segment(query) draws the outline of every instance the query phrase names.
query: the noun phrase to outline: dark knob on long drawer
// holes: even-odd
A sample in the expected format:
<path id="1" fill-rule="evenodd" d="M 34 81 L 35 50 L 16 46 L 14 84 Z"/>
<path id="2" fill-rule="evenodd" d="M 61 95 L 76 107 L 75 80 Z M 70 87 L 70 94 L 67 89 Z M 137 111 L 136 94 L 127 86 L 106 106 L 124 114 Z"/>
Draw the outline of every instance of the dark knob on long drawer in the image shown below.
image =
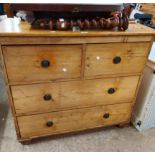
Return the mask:
<path id="1" fill-rule="evenodd" d="M 51 127 L 52 127 L 54 123 L 52 121 L 48 121 L 46 124 L 46 126 Z"/>
<path id="2" fill-rule="evenodd" d="M 111 94 L 115 93 L 115 89 L 113 88 L 109 88 L 108 91 L 109 94 Z"/>
<path id="3" fill-rule="evenodd" d="M 103 116 L 103 118 L 107 119 L 108 117 L 109 119 L 110 114 L 109 113 L 105 113 Z"/>
<path id="4" fill-rule="evenodd" d="M 113 63 L 115 64 L 119 64 L 121 61 L 121 57 L 117 56 L 115 58 L 114 56 Z"/>
<path id="5" fill-rule="evenodd" d="M 43 97 L 45 101 L 48 101 L 52 99 L 52 96 L 49 94 L 45 94 L 44 97 Z"/>
<path id="6" fill-rule="evenodd" d="M 45 60 L 41 61 L 41 66 L 45 68 L 49 67 L 50 65 L 50 61 L 48 60 Z"/>

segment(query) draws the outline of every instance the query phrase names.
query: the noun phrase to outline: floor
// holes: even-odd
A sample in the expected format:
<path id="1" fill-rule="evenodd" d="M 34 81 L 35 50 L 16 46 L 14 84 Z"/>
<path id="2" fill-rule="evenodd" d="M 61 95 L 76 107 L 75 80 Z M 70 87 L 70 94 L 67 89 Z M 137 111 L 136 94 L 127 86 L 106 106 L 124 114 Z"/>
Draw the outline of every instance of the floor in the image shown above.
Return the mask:
<path id="1" fill-rule="evenodd" d="M 38 141 L 36 141 L 29 145 L 23 145 L 18 142 L 16 138 L 16 135 L 14 126 L 10 111 L 8 105 L 7 98 L 4 89 L 4 83 L 1 74 L 0 75 L 0 152 L 13 151 L 11 152 L 18 151 L 38 151 L 42 152 L 51 151 L 55 152 L 56 151 L 64 151 L 64 152 L 68 151 L 72 152 L 73 151 L 98 151 L 96 152 L 103 151 L 155 151 L 155 128 L 146 131 L 142 133 L 138 132 L 135 128 L 131 126 L 123 128 L 120 128 L 114 127 L 107 128 L 103 129 L 105 130 L 88 133 L 62 137 L 53 139 L 51 138 L 45 138 Z"/>

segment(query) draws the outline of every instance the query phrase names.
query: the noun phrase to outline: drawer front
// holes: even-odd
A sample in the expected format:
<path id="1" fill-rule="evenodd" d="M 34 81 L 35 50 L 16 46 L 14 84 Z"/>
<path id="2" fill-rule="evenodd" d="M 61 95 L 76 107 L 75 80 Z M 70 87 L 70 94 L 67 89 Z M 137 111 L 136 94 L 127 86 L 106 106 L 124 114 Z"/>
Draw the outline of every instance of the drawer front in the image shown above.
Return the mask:
<path id="1" fill-rule="evenodd" d="M 21 136 L 23 138 L 27 138 L 31 137 L 48 135 L 53 134 L 57 134 L 74 131 L 82 130 L 92 128 L 105 126 L 110 125 L 118 124 L 123 122 L 127 122 L 129 120 L 131 113 L 131 103 L 127 103 L 125 104 L 111 105 L 105 106 L 101 106 L 89 108 L 80 109 L 72 110 L 57 112 L 41 114 L 38 115 L 24 116 L 17 117 L 19 127 Z"/>
<path id="2" fill-rule="evenodd" d="M 86 107 L 100 105 L 112 104 L 119 103 L 128 102 L 132 102 L 134 98 L 139 78 L 138 76 L 130 76 L 132 77 L 112 78 L 98 79 L 90 80 L 63 82 L 47 84 L 36 84 L 32 85 L 14 86 L 11 87 L 12 91 L 12 94 L 16 111 L 17 114 L 35 113 L 40 112 L 56 111 L 64 109 L 68 109 Z"/>
<path id="3" fill-rule="evenodd" d="M 150 43 L 117 43 L 115 44 L 101 44 L 87 45 L 86 52 L 85 74 L 86 77 L 95 76 L 102 76 L 120 74 L 125 74 L 138 73 L 142 72 L 149 51 L 150 45 Z"/>
<path id="4" fill-rule="evenodd" d="M 43 81 L 59 79 L 72 78 L 76 78 L 80 77 L 81 69 L 81 58 L 82 54 L 81 47 L 80 45 L 69 45 L 63 46 L 59 45 L 61 46 L 9 46 L 3 47 L 4 55 L 5 62 L 8 75 L 8 78 L 10 82 L 14 82 L 35 81 Z"/>

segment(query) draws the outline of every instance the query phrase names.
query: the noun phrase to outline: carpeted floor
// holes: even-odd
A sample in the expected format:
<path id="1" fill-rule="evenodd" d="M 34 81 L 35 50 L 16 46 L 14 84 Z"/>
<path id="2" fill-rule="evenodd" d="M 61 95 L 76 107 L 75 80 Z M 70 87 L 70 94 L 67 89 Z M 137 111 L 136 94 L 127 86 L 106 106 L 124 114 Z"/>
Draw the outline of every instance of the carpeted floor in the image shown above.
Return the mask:
<path id="1" fill-rule="evenodd" d="M 54 151 L 52 152 L 59 151 L 113 151 L 155 151 L 155 128 L 142 133 L 138 132 L 135 128 L 131 127 L 119 128 L 115 127 L 105 128 L 104 130 L 100 131 L 83 134 L 80 134 L 72 136 L 67 136 L 55 139 L 50 138 L 46 138 L 36 141 L 33 143 L 29 145 L 23 145 L 19 143 L 16 139 L 16 135 L 14 126 L 10 111 L 8 113 L 8 105 L 6 95 L 4 89 L 4 83 L 1 77 L 0 80 L 0 152 L 5 151 Z"/>

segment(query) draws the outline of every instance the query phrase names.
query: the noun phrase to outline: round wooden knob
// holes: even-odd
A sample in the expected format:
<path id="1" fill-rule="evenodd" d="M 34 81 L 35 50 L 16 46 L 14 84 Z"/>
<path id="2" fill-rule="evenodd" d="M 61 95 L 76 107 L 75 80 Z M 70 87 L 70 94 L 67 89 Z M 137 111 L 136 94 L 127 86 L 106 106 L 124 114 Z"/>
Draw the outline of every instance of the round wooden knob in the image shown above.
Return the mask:
<path id="1" fill-rule="evenodd" d="M 49 67 L 50 66 L 50 62 L 48 60 L 44 60 L 41 62 L 41 66 L 45 68 Z"/>
<path id="2" fill-rule="evenodd" d="M 49 94 L 45 94 L 44 97 L 43 97 L 45 101 L 48 101 L 52 99 L 52 96 Z"/>
<path id="3" fill-rule="evenodd" d="M 121 61 L 121 57 L 117 56 L 115 58 L 114 56 L 113 63 L 115 64 L 119 64 Z"/>
<path id="4" fill-rule="evenodd" d="M 105 113 L 103 116 L 103 118 L 107 119 L 108 117 L 109 119 L 110 114 L 109 113 Z"/>
<path id="5" fill-rule="evenodd" d="M 47 127 L 52 127 L 54 123 L 52 121 L 48 121 L 46 124 Z"/>
<path id="6" fill-rule="evenodd" d="M 108 91 L 109 94 L 111 94 L 115 93 L 115 89 L 113 88 L 109 88 Z"/>

